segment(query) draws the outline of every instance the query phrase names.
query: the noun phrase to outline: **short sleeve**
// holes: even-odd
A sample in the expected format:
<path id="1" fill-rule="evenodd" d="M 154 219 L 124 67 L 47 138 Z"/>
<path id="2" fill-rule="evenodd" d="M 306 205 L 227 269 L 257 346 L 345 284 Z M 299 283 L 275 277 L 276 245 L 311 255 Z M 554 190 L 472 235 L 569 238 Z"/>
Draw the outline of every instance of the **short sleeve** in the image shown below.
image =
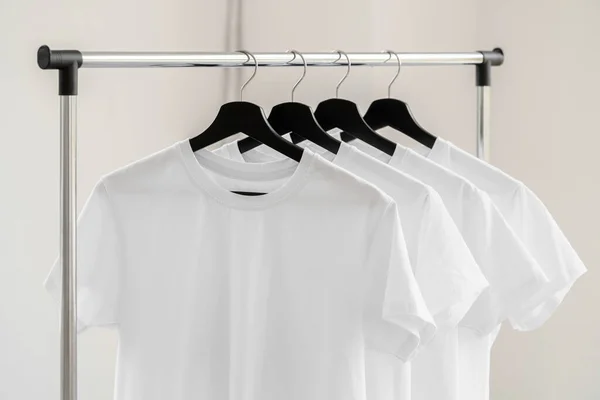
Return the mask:
<path id="1" fill-rule="evenodd" d="M 476 303 L 461 323 L 461 326 L 472 329 L 481 334 L 487 334 L 493 331 L 498 325 L 524 307 L 535 303 L 537 294 L 548 284 L 548 280 L 536 261 L 529 253 L 486 193 L 476 189 L 463 197 L 463 234 L 475 258 L 490 284 L 490 288 Z"/>
<path id="2" fill-rule="evenodd" d="M 117 324 L 118 291 L 120 282 L 119 275 L 120 271 L 119 242 L 115 218 L 104 183 L 102 181 L 97 184 L 85 205 L 78 220 L 77 247 L 77 308 L 78 330 L 81 331 L 88 327 Z M 45 286 L 52 296 L 60 303 L 62 270 L 59 258 L 52 268 L 45 282 Z"/>
<path id="3" fill-rule="evenodd" d="M 454 328 L 465 315 L 482 292 L 488 287 L 488 283 L 480 270 L 462 236 L 437 193 L 432 191 L 426 199 L 421 217 L 418 241 L 414 244 L 418 247 L 414 269 L 415 275 L 427 306 L 430 311 L 439 330 Z"/>
<path id="4" fill-rule="evenodd" d="M 435 325 L 422 297 L 411 268 L 407 253 L 395 203 L 391 202 L 383 214 L 374 232 L 371 236 L 365 269 L 367 276 L 365 280 L 364 334 L 367 348 L 394 355 L 404 361 L 408 361 L 415 355 L 420 344 L 431 339 L 435 331 Z"/>
<path id="5" fill-rule="evenodd" d="M 521 183 L 512 202 L 515 208 L 509 218 L 509 223 L 548 278 L 549 282 L 536 298 L 534 304 L 523 307 L 510 318 L 513 328 L 521 330 L 532 330 L 541 326 L 553 313 L 562 302 L 576 280 L 584 274 L 587 270 L 583 263 L 542 201 L 529 189 Z"/>

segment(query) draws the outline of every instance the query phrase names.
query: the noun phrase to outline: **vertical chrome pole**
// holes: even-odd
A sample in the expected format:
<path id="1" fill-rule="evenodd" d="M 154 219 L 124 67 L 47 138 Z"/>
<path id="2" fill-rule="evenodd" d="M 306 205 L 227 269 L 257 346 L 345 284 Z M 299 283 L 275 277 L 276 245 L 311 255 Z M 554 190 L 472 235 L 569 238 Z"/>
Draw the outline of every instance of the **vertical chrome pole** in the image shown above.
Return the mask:
<path id="1" fill-rule="evenodd" d="M 490 119 L 490 94 L 491 86 L 477 86 L 477 157 L 490 162 L 490 126 L 491 128 Z"/>
<path id="2" fill-rule="evenodd" d="M 60 100 L 60 249 L 61 275 L 61 293 L 60 338 L 61 342 L 60 371 L 60 400 L 77 400 L 77 276 L 76 272 L 77 246 L 77 220 L 76 182 L 77 158 L 77 100 L 78 70 L 82 63 L 81 52 L 73 50 L 67 50 L 54 53 L 46 46 L 42 46 L 38 49 L 37 58 L 38 66 L 42 69 L 58 70 L 58 92 Z"/>
<path id="3" fill-rule="evenodd" d="M 60 150 L 60 184 L 61 188 L 60 197 L 61 210 L 60 215 L 60 257 L 62 264 L 62 292 L 61 315 L 61 400 L 77 400 L 77 321 L 76 258 L 76 229 L 77 203 L 76 199 L 77 139 L 76 125 L 77 109 L 77 95 L 60 95 L 60 121 L 61 127 Z"/>

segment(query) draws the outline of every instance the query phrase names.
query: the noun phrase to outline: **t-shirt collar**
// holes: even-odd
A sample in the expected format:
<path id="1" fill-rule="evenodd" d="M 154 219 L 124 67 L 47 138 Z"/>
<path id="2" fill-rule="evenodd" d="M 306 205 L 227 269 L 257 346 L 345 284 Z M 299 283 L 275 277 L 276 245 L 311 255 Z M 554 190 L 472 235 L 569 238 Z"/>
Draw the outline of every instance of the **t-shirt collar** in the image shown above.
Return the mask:
<path id="1" fill-rule="evenodd" d="M 406 159 L 411 151 L 410 149 L 398 144 L 397 144 L 395 149 L 387 164 L 391 166 L 399 168 L 403 167 Z"/>
<path id="2" fill-rule="evenodd" d="M 431 160 L 440 163 L 447 161 L 449 149 L 451 145 L 450 143 L 443 139 L 438 137 L 435 142 L 431 149 L 425 146 L 419 146 L 414 149 L 414 151 Z"/>
<path id="3" fill-rule="evenodd" d="M 337 154 L 332 153 L 309 141 L 305 141 L 301 145 L 304 149 L 309 149 L 317 154 L 324 159 L 338 166 L 348 165 L 354 157 L 358 151 L 355 147 L 344 142 L 342 142 Z M 258 163 L 263 162 L 260 156 L 252 151 L 242 154 L 236 144 L 231 144 L 226 146 L 230 158 L 241 162 Z M 261 148 L 257 150 L 264 155 L 271 156 L 278 159 L 282 157 L 279 153 L 272 149 L 264 146 L 261 146 Z"/>
<path id="4" fill-rule="evenodd" d="M 248 163 L 237 161 L 241 155 L 238 150 L 236 160 L 221 157 L 205 149 L 193 153 L 188 140 L 177 143 L 183 161 L 193 181 L 205 192 L 221 203 L 236 208 L 264 208 L 283 200 L 301 189 L 307 181 L 317 154 L 306 148 L 299 163 L 288 158 L 276 161 L 264 163 Z M 280 187 L 263 195 L 251 196 L 236 194 L 225 188 L 215 181 L 210 175 L 209 171 L 215 172 L 229 178 L 235 178 L 241 180 L 260 180 L 279 179 L 284 175 L 290 177 Z"/>

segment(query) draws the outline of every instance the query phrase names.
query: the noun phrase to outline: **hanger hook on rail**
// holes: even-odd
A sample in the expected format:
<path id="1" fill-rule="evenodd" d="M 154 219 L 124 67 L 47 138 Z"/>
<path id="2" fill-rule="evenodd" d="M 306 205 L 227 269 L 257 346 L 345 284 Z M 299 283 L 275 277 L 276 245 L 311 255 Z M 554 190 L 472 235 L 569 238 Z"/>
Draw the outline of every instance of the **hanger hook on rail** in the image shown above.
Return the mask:
<path id="1" fill-rule="evenodd" d="M 243 101 L 243 92 L 247 85 L 253 80 L 257 73 L 258 66 L 258 62 L 255 56 L 251 53 L 245 50 L 237 50 L 237 52 L 245 54 L 247 58 L 246 62 L 243 64 L 247 63 L 252 58 L 254 62 L 254 70 L 252 74 L 248 80 L 241 86 L 240 91 L 240 101 Z"/>
<path id="2" fill-rule="evenodd" d="M 345 75 L 338 83 L 336 87 L 336 98 L 340 97 L 339 96 L 339 89 L 342 84 L 348 77 L 350 73 L 351 67 L 351 62 L 347 53 L 340 50 L 336 50 L 333 52 L 336 52 L 339 56 L 337 60 L 333 63 L 337 63 L 341 58 L 343 54 L 346 57 L 347 61 L 347 71 Z"/>
<path id="3" fill-rule="evenodd" d="M 294 94 L 296 89 L 299 85 L 304 79 L 306 75 L 307 71 L 307 63 L 304 57 L 301 53 L 297 51 L 292 49 L 293 50 L 288 50 L 287 53 L 291 53 L 295 56 L 294 57 L 290 62 L 296 61 L 295 60 L 297 55 L 302 59 L 303 63 L 303 73 L 301 77 L 299 79 L 294 85 L 291 92 L 291 102 L 294 102 Z"/>
<path id="4" fill-rule="evenodd" d="M 401 60 L 398 54 L 397 53 L 390 50 L 385 50 L 384 52 L 388 54 L 389 54 L 389 59 L 385 61 L 386 63 L 391 59 L 392 55 L 396 57 L 398 66 L 397 71 L 395 75 L 389 84 L 387 90 L 388 98 L 391 98 L 391 88 L 399 76 L 402 64 Z"/>

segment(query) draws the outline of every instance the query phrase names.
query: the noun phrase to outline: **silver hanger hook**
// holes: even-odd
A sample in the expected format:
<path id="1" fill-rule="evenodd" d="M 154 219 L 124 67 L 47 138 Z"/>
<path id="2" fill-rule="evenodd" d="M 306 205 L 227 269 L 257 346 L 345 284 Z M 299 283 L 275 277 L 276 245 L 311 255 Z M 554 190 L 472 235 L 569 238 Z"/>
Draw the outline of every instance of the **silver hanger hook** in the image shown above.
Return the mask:
<path id="1" fill-rule="evenodd" d="M 295 56 L 294 57 L 290 62 L 296 61 L 295 60 L 297 55 L 302 59 L 303 63 L 303 73 L 301 77 L 299 79 L 294 85 L 291 92 L 291 102 L 294 102 L 294 94 L 296 89 L 303 80 L 305 78 L 307 71 L 307 64 L 305 59 L 303 55 L 299 52 L 295 50 L 288 50 L 287 53 L 291 53 Z"/>
<path id="2" fill-rule="evenodd" d="M 402 64 L 401 60 L 398 54 L 397 53 L 390 50 L 385 50 L 384 52 L 388 54 L 389 54 L 389 58 L 385 62 L 387 63 L 391 58 L 393 54 L 396 57 L 397 61 L 398 68 L 396 73 L 392 80 L 391 81 L 388 86 L 387 92 L 388 94 L 388 98 L 391 98 L 391 88 L 394 83 L 397 79 L 400 73 L 401 68 Z"/>
<path id="3" fill-rule="evenodd" d="M 336 54 L 337 52 L 339 56 L 338 59 L 334 62 L 337 63 L 341 58 L 343 54 L 346 57 L 347 61 L 347 71 L 345 75 L 338 83 L 336 87 L 336 98 L 340 97 L 339 96 L 339 89 L 343 82 L 346 80 L 350 73 L 351 68 L 351 64 L 348 54 L 340 50 L 335 50 Z"/>
<path id="4" fill-rule="evenodd" d="M 258 63 L 256 57 L 249 52 L 244 50 L 237 50 L 237 52 L 245 54 L 247 56 L 247 60 L 244 64 L 249 61 L 251 57 L 252 58 L 254 62 L 254 69 L 253 73 L 247 81 L 241 86 L 240 91 L 240 101 L 243 101 L 243 92 L 246 86 L 253 80 L 257 73 L 258 65 Z"/>

